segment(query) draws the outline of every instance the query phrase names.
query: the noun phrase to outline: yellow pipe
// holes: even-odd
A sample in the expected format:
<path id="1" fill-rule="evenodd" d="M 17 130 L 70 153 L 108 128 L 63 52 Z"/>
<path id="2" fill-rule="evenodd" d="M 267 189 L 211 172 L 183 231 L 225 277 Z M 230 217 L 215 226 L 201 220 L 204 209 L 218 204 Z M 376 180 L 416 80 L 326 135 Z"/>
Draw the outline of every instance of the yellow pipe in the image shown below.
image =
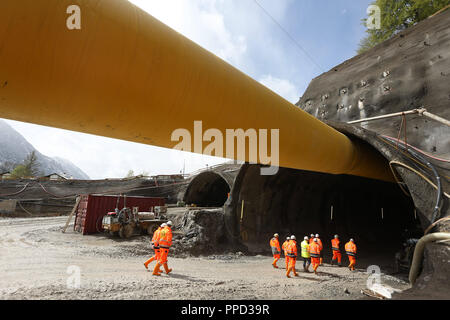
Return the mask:
<path id="1" fill-rule="evenodd" d="M 172 148 L 179 142 L 171 141 L 171 133 L 178 128 L 192 129 L 194 121 L 203 120 L 203 130 L 216 127 L 225 135 L 225 129 L 279 129 L 279 166 L 336 174 L 349 174 L 391 181 L 392 177 L 386 162 L 379 154 L 351 140 L 290 103 L 249 77 L 125 0 L 1 0 L 0 5 L 0 117 L 164 147 Z M 81 10 L 81 29 L 68 30 L 65 23 L 71 14 L 66 13 L 67 6 L 77 4 Z"/>

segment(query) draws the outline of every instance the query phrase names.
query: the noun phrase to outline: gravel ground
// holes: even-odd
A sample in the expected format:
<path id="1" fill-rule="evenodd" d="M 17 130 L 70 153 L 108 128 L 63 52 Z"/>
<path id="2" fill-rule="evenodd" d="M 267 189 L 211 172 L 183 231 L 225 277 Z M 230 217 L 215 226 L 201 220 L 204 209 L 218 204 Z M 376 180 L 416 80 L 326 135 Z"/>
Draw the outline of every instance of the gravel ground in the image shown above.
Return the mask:
<path id="1" fill-rule="evenodd" d="M 279 262 L 280 270 L 271 267 L 272 258 L 267 256 L 245 256 L 239 253 L 183 258 L 169 257 L 169 266 L 174 269 L 170 275 L 154 276 L 144 268 L 143 263 L 151 252 L 148 236 L 137 236 L 127 240 L 123 240 L 102 235 L 83 236 L 73 231 L 73 225 L 70 225 L 66 233 L 60 232 L 68 217 L 52 217 L 48 218 L 0 219 L 0 271 L 2 275 L 0 279 L 0 299 L 196 299 L 223 299 L 227 300 L 242 299 L 341 299 L 350 300 L 367 298 L 359 292 L 366 287 L 368 276 L 365 269 L 351 273 L 346 267 L 339 268 L 328 265 L 319 268 L 319 276 L 299 271 L 299 277 L 285 278 L 284 259 Z M 402 291 L 411 287 L 402 279 L 382 274 L 381 282 Z M 79 270 L 80 280 L 78 289 L 76 280 L 77 270 Z"/>

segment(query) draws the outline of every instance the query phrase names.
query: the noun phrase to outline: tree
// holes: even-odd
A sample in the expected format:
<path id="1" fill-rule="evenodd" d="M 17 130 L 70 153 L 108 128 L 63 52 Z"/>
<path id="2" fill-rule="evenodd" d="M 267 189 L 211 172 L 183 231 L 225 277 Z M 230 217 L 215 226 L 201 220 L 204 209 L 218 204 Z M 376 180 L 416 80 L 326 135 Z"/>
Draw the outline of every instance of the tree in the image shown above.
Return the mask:
<path id="1" fill-rule="evenodd" d="M 129 170 L 125 177 L 126 178 L 130 178 L 135 176 L 134 171 L 133 170 Z"/>
<path id="2" fill-rule="evenodd" d="M 367 29 L 366 31 L 367 35 L 359 42 L 358 54 L 360 54 L 380 43 L 390 38 L 399 32 L 404 30 L 409 27 L 414 25 L 430 16 L 450 4 L 450 0 L 376 0 L 371 4 L 379 6 L 381 13 L 381 29 Z M 362 19 L 364 25 L 368 19 Z"/>
<path id="3" fill-rule="evenodd" d="M 30 177 L 38 175 L 38 165 L 36 153 L 35 151 L 31 151 L 27 156 L 23 162 L 23 164 L 17 165 L 11 173 L 14 178 L 17 178 Z"/>

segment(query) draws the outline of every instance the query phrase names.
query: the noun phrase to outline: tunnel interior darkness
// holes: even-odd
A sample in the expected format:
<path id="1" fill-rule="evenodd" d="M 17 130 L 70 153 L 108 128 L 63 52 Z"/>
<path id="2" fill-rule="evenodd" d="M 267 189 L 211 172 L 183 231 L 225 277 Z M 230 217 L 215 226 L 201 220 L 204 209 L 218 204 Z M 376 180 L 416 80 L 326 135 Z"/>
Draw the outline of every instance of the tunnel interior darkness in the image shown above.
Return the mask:
<path id="1" fill-rule="evenodd" d="M 344 244 L 351 238 L 355 240 L 360 258 L 370 258 L 366 263 L 380 265 L 382 260 L 393 263 L 395 252 L 401 249 L 405 239 L 420 236 L 420 222 L 411 199 L 406 196 L 396 184 L 346 175 L 333 175 L 282 168 L 274 176 L 261 176 L 259 165 L 248 165 L 236 182 L 233 197 L 238 197 L 234 211 L 235 221 L 243 220 L 239 225 L 242 239 L 251 252 L 267 252 L 269 240 L 275 232 L 280 233 L 281 244 L 288 235 L 295 235 L 300 242 L 307 235 L 319 233 L 324 245 L 325 263 L 331 259 L 331 240 L 335 233 L 340 236 L 342 253 Z M 242 211 L 242 199 L 245 203 Z"/>
<path id="2" fill-rule="evenodd" d="M 215 172 L 207 171 L 196 176 L 190 183 L 185 193 L 183 201 L 187 204 L 194 204 L 199 207 L 219 207 L 223 206 L 228 197 L 228 193 L 230 192 L 230 187 L 224 178 Z"/>

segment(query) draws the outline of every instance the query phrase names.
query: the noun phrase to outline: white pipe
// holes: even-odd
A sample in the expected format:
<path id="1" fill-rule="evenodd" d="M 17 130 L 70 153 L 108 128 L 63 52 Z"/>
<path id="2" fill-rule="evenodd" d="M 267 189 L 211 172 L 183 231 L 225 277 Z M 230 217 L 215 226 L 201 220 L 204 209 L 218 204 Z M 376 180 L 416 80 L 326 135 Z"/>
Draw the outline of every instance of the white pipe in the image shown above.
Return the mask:
<path id="1" fill-rule="evenodd" d="M 434 120 L 439 122 L 447 126 L 450 126 L 450 121 L 446 119 L 430 113 L 426 111 L 425 110 L 422 114 L 427 117 Z M 420 112 L 419 113 L 420 115 Z"/>
<path id="2" fill-rule="evenodd" d="M 419 274 L 419 269 L 420 269 L 423 256 L 423 252 L 426 244 L 433 241 L 446 240 L 450 239 L 450 233 L 434 233 L 423 236 L 418 242 L 415 247 L 412 264 L 411 263 L 411 268 L 409 274 L 409 280 L 412 285 L 414 284 Z"/>
<path id="3" fill-rule="evenodd" d="M 420 113 L 419 110 L 421 109 L 416 109 L 412 110 L 389 114 L 378 116 L 356 120 L 348 122 L 346 123 L 350 124 L 354 124 L 356 123 L 369 121 L 382 119 L 394 117 L 411 114 Z"/>
<path id="4" fill-rule="evenodd" d="M 450 126 L 450 121 L 446 119 L 433 114 L 429 112 L 427 112 L 425 108 L 418 108 L 420 109 L 415 109 L 407 111 L 394 113 L 378 116 L 367 118 L 346 122 L 349 124 L 353 124 L 362 122 L 366 122 L 374 120 L 378 120 L 388 118 L 406 115 L 413 114 L 418 114 L 422 116 L 422 115 L 429 118 L 448 126 Z"/>

